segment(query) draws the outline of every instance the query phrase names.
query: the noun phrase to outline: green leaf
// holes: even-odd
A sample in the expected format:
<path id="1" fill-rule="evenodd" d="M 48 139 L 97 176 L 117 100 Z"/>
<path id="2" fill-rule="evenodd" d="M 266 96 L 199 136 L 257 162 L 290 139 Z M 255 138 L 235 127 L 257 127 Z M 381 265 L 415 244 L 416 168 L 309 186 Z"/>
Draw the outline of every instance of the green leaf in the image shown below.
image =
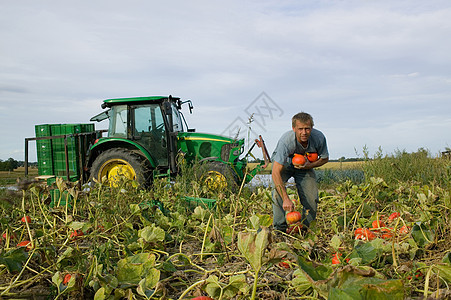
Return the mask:
<path id="1" fill-rule="evenodd" d="M 57 286 L 59 286 L 61 283 L 62 285 L 63 279 L 60 272 L 58 270 L 57 273 L 56 271 L 52 277 L 52 282 Z"/>
<path id="2" fill-rule="evenodd" d="M 251 232 L 240 232 L 238 235 L 238 247 L 240 251 L 245 257 L 251 265 L 255 272 L 258 273 L 261 268 L 262 264 L 262 258 L 266 249 L 268 245 L 268 238 L 269 232 L 268 228 L 264 227 L 259 233 Z"/>
<path id="3" fill-rule="evenodd" d="M 162 228 L 154 226 L 156 225 L 154 224 L 150 225 L 152 226 L 147 226 L 142 229 L 138 231 L 138 236 L 142 238 L 147 242 L 151 242 L 155 243 L 164 241 L 165 236 L 165 232 Z"/>
<path id="4" fill-rule="evenodd" d="M 357 295 L 354 294 L 355 291 L 348 291 L 343 290 L 335 288 L 331 288 L 330 292 L 329 293 L 328 300 L 351 300 L 360 299 L 360 296 L 357 292 Z M 349 292 L 350 292 L 352 293 L 350 294 Z"/>
<path id="5" fill-rule="evenodd" d="M 451 252 L 447 252 L 449 253 L 446 253 L 442 260 L 442 262 L 447 264 L 451 264 Z"/>
<path id="6" fill-rule="evenodd" d="M 301 269 L 309 275 L 312 279 L 316 281 L 320 280 L 324 280 L 328 278 L 333 271 L 332 268 L 319 264 L 312 262 L 307 261 L 304 257 L 300 256 L 298 258 L 298 263 Z"/>
<path id="7" fill-rule="evenodd" d="M 28 257 L 27 255 L 22 248 L 18 248 L 9 251 L 5 253 L 0 253 L 0 264 L 1 264 L 5 265 L 8 269 L 9 272 L 16 272 L 20 271 L 23 267 L 24 262 L 26 261 Z"/>
<path id="8" fill-rule="evenodd" d="M 224 296 L 228 299 L 230 299 L 237 295 L 240 292 L 245 293 L 248 287 L 248 285 L 246 281 L 246 278 L 244 274 L 230 276 L 229 283 L 224 289 Z"/>
<path id="9" fill-rule="evenodd" d="M 217 276 L 211 275 L 207 278 L 205 290 L 212 298 L 217 299 L 220 297 L 222 290 L 222 294 L 225 299 L 230 299 L 236 296 L 240 292 L 245 293 L 248 287 L 248 283 L 246 282 L 246 278 L 244 274 L 239 275 L 231 276 L 228 284 L 221 282 Z"/>
<path id="10" fill-rule="evenodd" d="M 307 276 L 307 274 L 301 269 L 297 269 L 293 274 L 293 276 L 295 276 L 292 280 L 292 284 L 297 292 L 301 295 L 304 296 L 308 296 L 312 295 L 313 291 L 313 285 L 312 283 Z"/>
<path id="11" fill-rule="evenodd" d="M 437 275 L 444 279 L 448 284 L 451 283 L 451 266 L 447 265 L 434 265 L 433 269 Z"/>
<path id="12" fill-rule="evenodd" d="M 140 205 L 138 204 L 130 204 L 130 209 L 133 215 L 134 214 L 135 214 L 141 211 Z"/>
<path id="13" fill-rule="evenodd" d="M 150 298 L 154 292 L 155 291 L 148 288 L 148 283 L 146 277 L 139 282 L 137 289 L 138 294 L 145 297 L 146 299 L 150 299 Z"/>
<path id="14" fill-rule="evenodd" d="M 338 235 L 334 235 L 331 240 L 330 243 L 331 247 L 336 251 L 338 250 L 342 242 L 339 236 Z"/>
<path id="15" fill-rule="evenodd" d="M 57 262 L 58 263 L 59 263 L 66 258 L 70 257 L 71 256 L 74 249 L 72 247 L 68 247 L 64 252 L 64 253 L 59 256 Z"/>
<path id="16" fill-rule="evenodd" d="M 402 280 L 397 280 L 377 281 L 373 283 L 364 283 L 366 282 L 370 282 L 373 280 L 364 278 L 362 282 L 363 287 L 361 293 L 363 295 L 362 299 L 388 300 L 395 300 L 399 299 L 400 300 L 404 299 L 404 288 Z"/>
<path id="17" fill-rule="evenodd" d="M 377 256 L 377 249 L 375 249 L 371 243 L 364 243 L 362 244 L 358 244 L 354 249 L 350 256 L 351 260 L 353 258 L 361 258 L 362 260 L 361 264 L 368 264 L 375 260 Z"/>
<path id="18" fill-rule="evenodd" d="M 105 298 L 105 290 L 102 286 L 99 290 L 98 289 L 94 296 L 94 300 L 104 300 Z"/>
<path id="19" fill-rule="evenodd" d="M 153 287 L 158 282 L 160 275 L 160 271 L 154 268 L 156 259 L 154 254 L 145 253 L 142 253 L 119 260 L 117 264 L 117 268 L 116 272 L 119 283 L 125 285 L 131 284 L 132 285 L 138 285 L 140 281 L 144 278 L 146 278 L 146 283 L 149 287 Z"/>
<path id="20" fill-rule="evenodd" d="M 161 267 L 160 267 L 163 271 L 168 272 L 176 272 L 177 270 L 177 269 L 171 261 L 164 261 L 161 265 Z"/>
<path id="21" fill-rule="evenodd" d="M 205 291 L 211 296 L 209 297 L 217 298 L 221 295 L 222 285 L 219 280 L 219 278 L 215 275 L 211 275 L 207 278 L 206 283 Z"/>
<path id="22" fill-rule="evenodd" d="M 75 221 L 71 222 L 71 223 L 69 227 L 72 229 L 77 230 L 82 229 L 85 224 L 84 222 L 80 222 Z"/>
<path id="23" fill-rule="evenodd" d="M 419 222 L 413 226 L 411 234 L 413 238 L 419 247 L 424 247 L 429 244 L 434 242 L 435 237 L 434 232 L 423 223 Z"/>
<path id="24" fill-rule="evenodd" d="M 208 211 L 200 206 L 197 206 L 194 210 L 192 217 L 201 221 L 203 221 L 206 217 L 208 213 Z"/>
<path id="25" fill-rule="evenodd" d="M 338 271 L 334 276 L 334 279 L 329 281 L 330 287 L 328 299 L 371 299 L 380 300 L 385 299 L 389 300 L 404 299 L 404 288 L 402 280 L 385 280 L 373 269 L 369 267 L 358 267 L 346 266 Z"/>
<path id="26" fill-rule="evenodd" d="M 261 228 L 262 227 L 270 227 L 272 225 L 273 221 L 272 217 L 270 215 L 266 214 L 262 215 L 258 215 Z"/>
<path id="27" fill-rule="evenodd" d="M 249 220 L 251 224 L 253 229 L 258 230 L 260 227 L 260 221 L 258 216 L 254 214 L 249 218 Z"/>

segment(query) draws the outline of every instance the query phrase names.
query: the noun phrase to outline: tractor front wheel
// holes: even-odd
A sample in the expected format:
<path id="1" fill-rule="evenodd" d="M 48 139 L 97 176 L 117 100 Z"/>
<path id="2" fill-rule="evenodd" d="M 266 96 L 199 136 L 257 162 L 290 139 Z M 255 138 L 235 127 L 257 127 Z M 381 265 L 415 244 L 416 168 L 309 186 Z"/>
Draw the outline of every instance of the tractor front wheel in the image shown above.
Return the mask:
<path id="1" fill-rule="evenodd" d="M 212 192 L 223 192 L 227 190 L 234 191 L 238 188 L 238 181 L 237 176 L 233 170 L 229 165 L 219 162 L 207 162 L 202 165 L 198 176 L 200 180 L 201 184 L 208 188 Z"/>
<path id="2" fill-rule="evenodd" d="M 147 185 L 150 177 L 150 168 L 143 157 L 127 149 L 110 149 L 100 154 L 95 160 L 91 168 L 91 178 L 94 178 L 101 183 L 104 177 L 110 186 L 118 186 L 120 181 L 129 181 L 134 180 L 141 185 Z"/>

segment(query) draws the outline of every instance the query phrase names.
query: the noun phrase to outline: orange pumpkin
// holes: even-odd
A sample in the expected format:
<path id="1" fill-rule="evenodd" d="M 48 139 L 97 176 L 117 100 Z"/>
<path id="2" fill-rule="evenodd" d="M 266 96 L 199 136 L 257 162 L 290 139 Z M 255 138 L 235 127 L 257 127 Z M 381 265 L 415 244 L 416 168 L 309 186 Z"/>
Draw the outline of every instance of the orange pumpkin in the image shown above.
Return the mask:
<path id="1" fill-rule="evenodd" d="M 81 230 L 75 230 L 71 233 L 70 237 L 71 239 L 79 237 L 84 235 L 83 231 Z"/>
<path id="2" fill-rule="evenodd" d="M 307 153 L 307 158 L 309 162 L 314 162 L 318 160 L 318 154 L 316 153 Z"/>
<path id="3" fill-rule="evenodd" d="M 21 218 L 21 221 L 24 223 L 30 223 L 31 221 L 31 220 L 30 216 L 25 216 Z"/>
<path id="4" fill-rule="evenodd" d="M 340 260 L 339 258 L 343 255 L 340 253 L 335 253 L 333 256 L 332 260 L 332 264 L 340 264 Z"/>
<path id="5" fill-rule="evenodd" d="M 362 228 L 357 228 L 354 233 L 354 236 L 361 235 L 363 234 L 364 229 Z"/>
<path id="6" fill-rule="evenodd" d="M 300 221 L 302 217 L 301 213 L 297 211 L 293 211 L 286 214 L 286 220 L 288 224 L 293 224 Z"/>
<path id="7" fill-rule="evenodd" d="M 373 232 L 368 229 L 364 229 L 362 234 L 366 239 L 366 240 L 370 241 L 376 238 L 376 236 Z"/>
<path id="8" fill-rule="evenodd" d="M 32 243 L 30 241 L 26 240 L 25 241 L 19 242 L 17 245 L 17 247 L 25 247 L 25 251 L 28 251 L 32 249 Z"/>
<path id="9" fill-rule="evenodd" d="M 71 278 L 72 277 L 71 274 L 69 274 L 69 273 L 65 275 L 63 281 L 63 285 L 67 285 Z"/>
<path id="10" fill-rule="evenodd" d="M 298 154 L 294 154 L 293 158 L 292 159 L 292 163 L 295 165 L 304 165 L 306 161 L 306 158 L 302 155 Z"/>
<path id="11" fill-rule="evenodd" d="M 400 216 L 400 213 L 398 212 L 394 212 L 389 216 L 388 221 L 390 222 L 394 220 Z"/>
<path id="12" fill-rule="evenodd" d="M 372 222 L 372 226 L 375 230 L 376 229 L 383 227 L 386 227 L 385 223 L 379 220 L 376 220 Z"/>
<path id="13" fill-rule="evenodd" d="M 410 228 L 409 227 L 404 225 L 405 226 L 402 226 L 399 230 L 399 234 L 403 234 L 401 235 L 408 234 L 410 232 Z"/>
<path id="14" fill-rule="evenodd" d="M 393 236 L 393 231 L 392 233 L 393 228 L 383 228 L 381 229 L 382 235 L 381 237 L 384 239 L 391 239 Z"/>

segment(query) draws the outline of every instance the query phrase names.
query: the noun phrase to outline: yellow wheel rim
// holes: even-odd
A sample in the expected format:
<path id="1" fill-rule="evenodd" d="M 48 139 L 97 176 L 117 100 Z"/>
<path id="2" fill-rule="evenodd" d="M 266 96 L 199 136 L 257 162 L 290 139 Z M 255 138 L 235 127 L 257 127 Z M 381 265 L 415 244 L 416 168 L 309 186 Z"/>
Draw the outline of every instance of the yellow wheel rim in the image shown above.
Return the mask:
<path id="1" fill-rule="evenodd" d="M 101 181 L 105 177 L 111 186 L 117 187 L 120 181 L 129 180 L 136 180 L 136 173 L 134 169 L 127 161 L 120 159 L 112 159 L 114 160 L 109 160 L 102 165 L 100 169 L 99 176 L 98 176 Z"/>
<path id="2" fill-rule="evenodd" d="M 204 175 L 204 179 L 203 181 L 208 188 L 214 190 L 218 191 L 223 190 L 227 188 L 228 184 L 227 180 L 225 176 L 219 172 L 215 171 L 209 171 Z"/>

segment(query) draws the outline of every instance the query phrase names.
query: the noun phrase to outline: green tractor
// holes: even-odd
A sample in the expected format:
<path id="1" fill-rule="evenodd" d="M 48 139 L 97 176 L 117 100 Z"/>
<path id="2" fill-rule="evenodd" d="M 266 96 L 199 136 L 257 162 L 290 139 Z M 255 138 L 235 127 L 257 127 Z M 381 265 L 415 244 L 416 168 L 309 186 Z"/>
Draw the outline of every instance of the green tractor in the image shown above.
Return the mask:
<path id="1" fill-rule="evenodd" d="M 120 180 L 127 179 L 134 180 L 144 186 L 151 184 L 152 180 L 159 177 L 173 177 L 180 172 L 179 162 L 183 161 L 192 166 L 196 165 L 195 174 L 202 182 L 215 189 L 233 188 L 251 180 L 255 174 L 268 165 L 269 157 L 262 138 L 256 140 L 250 150 L 242 157 L 244 150 L 244 139 L 237 140 L 222 136 L 203 133 L 197 133 L 192 129 L 188 129 L 181 110 L 182 104 L 187 104 L 191 113 L 193 108 L 191 100 L 183 101 L 179 98 L 170 96 L 152 96 L 148 97 L 121 98 L 104 100 L 102 104 L 103 112 L 90 119 L 98 122 L 109 119 L 109 126 L 107 136 L 103 137 L 100 133 L 86 132 L 61 136 L 66 139 L 89 136 L 88 141 L 78 143 L 81 153 L 73 164 L 81 167 L 81 172 L 74 172 L 84 181 L 94 178 L 98 181 L 107 180 L 110 185 L 115 185 Z M 265 160 L 251 171 L 247 172 L 247 157 L 255 145 L 261 146 Z M 66 140 L 65 158 L 66 166 L 59 169 L 66 170 L 68 179 L 73 172 L 69 169 L 73 159 L 68 158 L 67 141 Z M 41 166 L 40 158 L 41 138 L 35 138 L 38 143 L 38 165 Z M 46 175 L 59 176 L 55 169 Z M 26 146 L 26 162 L 28 151 Z M 51 161 L 47 165 L 56 163 Z"/>

